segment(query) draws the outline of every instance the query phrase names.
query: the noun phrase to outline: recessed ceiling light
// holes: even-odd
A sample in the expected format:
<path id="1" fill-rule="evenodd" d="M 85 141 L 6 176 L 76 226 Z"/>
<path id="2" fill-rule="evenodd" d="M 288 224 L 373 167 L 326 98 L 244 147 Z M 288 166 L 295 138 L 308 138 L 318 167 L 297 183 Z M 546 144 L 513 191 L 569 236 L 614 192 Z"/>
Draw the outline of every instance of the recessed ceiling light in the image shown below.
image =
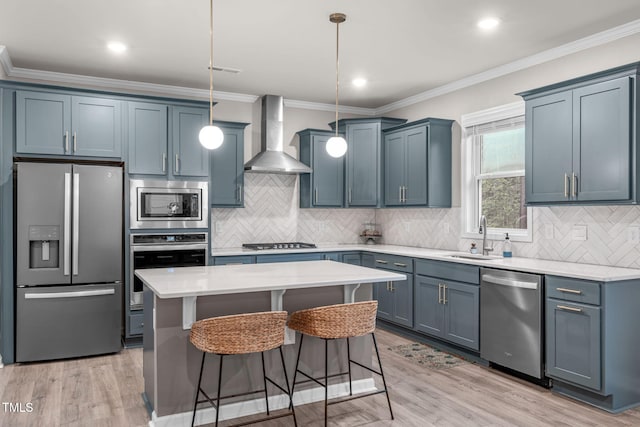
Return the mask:
<path id="1" fill-rule="evenodd" d="M 367 84 L 367 80 L 364 78 L 356 78 L 352 80 L 352 84 L 357 87 L 363 87 Z"/>
<path id="2" fill-rule="evenodd" d="M 481 19 L 477 24 L 479 28 L 486 30 L 490 30 L 495 28 L 500 24 L 500 20 L 498 18 L 492 17 L 486 17 L 488 18 Z"/>
<path id="3" fill-rule="evenodd" d="M 127 50 L 127 46 L 124 44 L 120 42 L 110 42 L 106 45 L 110 50 L 116 53 L 122 53 Z"/>

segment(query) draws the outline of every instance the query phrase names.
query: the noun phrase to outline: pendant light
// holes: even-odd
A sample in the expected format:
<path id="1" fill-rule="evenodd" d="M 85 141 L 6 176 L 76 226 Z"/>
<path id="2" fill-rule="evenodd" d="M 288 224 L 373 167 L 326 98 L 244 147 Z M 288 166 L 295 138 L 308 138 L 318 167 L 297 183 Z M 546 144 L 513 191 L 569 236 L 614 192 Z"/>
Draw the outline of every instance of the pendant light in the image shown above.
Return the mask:
<path id="1" fill-rule="evenodd" d="M 326 150 L 330 156 L 337 158 L 341 157 L 347 152 L 347 144 L 346 140 L 338 135 L 338 121 L 339 77 L 339 24 L 345 22 L 346 18 L 346 15 L 341 13 L 334 13 L 330 15 L 330 22 L 331 22 L 336 24 L 336 88 L 335 135 L 328 140 L 326 144 Z"/>
<path id="2" fill-rule="evenodd" d="M 210 0 L 210 51 L 209 74 L 209 84 L 210 82 L 209 91 L 209 125 L 203 127 L 199 133 L 199 140 L 202 146 L 203 146 L 207 149 L 218 149 L 222 144 L 224 139 L 224 135 L 219 127 L 213 125 L 213 46 L 213 0 Z"/>

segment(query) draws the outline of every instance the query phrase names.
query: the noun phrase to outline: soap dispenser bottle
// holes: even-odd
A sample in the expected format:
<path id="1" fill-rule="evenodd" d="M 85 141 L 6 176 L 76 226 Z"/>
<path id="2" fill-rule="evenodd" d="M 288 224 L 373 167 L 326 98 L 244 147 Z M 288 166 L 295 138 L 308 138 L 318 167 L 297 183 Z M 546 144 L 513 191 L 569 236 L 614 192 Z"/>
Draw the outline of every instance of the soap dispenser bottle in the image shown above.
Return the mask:
<path id="1" fill-rule="evenodd" d="M 512 246 L 508 233 L 505 233 L 505 239 L 503 249 L 503 256 L 504 258 L 508 258 L 512 257 Z"/>

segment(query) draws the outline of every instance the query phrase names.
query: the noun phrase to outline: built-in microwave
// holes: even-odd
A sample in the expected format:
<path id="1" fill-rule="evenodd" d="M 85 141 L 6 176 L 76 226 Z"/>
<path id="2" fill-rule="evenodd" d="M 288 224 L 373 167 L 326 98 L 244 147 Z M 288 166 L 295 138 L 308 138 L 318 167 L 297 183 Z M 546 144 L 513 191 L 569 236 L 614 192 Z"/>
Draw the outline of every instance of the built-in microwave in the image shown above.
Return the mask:
<path id="1" fill-rule="evenodd" d="M 186 228 L 208 228 L 208 181 L 175 181 L 141 180 L 131 179 L 130 184 L 130 229 L 163 229 Z"/>

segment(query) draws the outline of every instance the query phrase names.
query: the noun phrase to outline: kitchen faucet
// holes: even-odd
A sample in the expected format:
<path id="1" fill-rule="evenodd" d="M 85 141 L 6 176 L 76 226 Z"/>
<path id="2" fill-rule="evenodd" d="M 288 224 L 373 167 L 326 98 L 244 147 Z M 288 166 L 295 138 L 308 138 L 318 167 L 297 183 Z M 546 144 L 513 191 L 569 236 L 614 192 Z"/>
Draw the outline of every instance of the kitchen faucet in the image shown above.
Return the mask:
<path id="1" fill-rule="evenodd" d="M 486 244 L 486 240 L 488 232 L 487 229 L 487 225 L 486 216 L 482 214 L 480 218 L 479 233 L 483 235 L 482 248 L 482 255 L 488 255 L 489 251 L 493 251 L 493 247 L 487 247 Z"/>

